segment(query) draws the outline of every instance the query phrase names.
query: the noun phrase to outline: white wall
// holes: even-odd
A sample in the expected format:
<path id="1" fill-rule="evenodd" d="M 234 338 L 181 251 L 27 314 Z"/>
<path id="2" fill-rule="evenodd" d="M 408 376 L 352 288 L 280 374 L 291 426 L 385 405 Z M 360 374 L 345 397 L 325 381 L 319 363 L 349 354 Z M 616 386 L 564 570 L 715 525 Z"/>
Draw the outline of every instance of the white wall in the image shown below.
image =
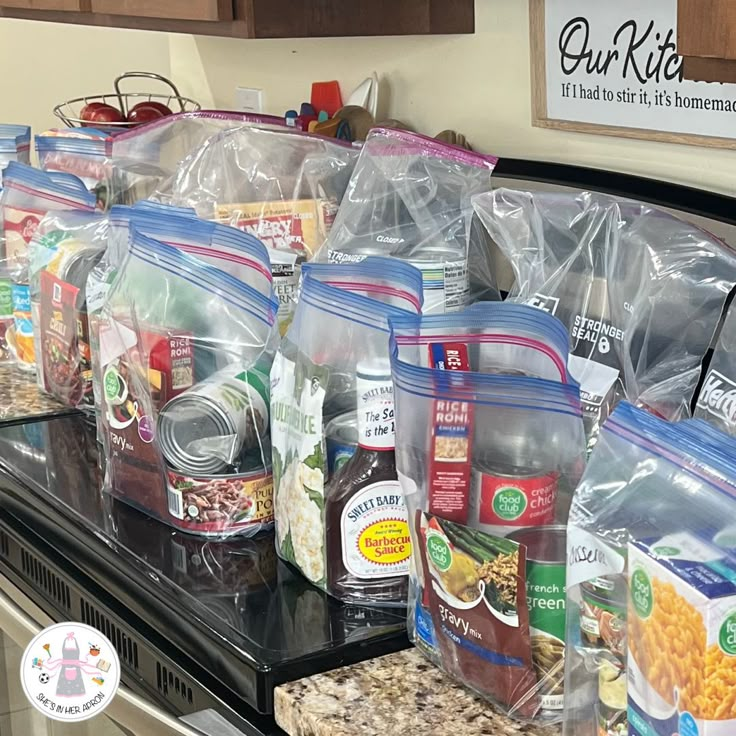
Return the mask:
<path id="1" fill-rule="evenodd" d="M 414 125 L 420 131 L 432 134 L 449 127 L 464 133 L 478 149 L 502 155 L 562 161 L 647 175 L 733 193 L 736 189 L 736 151 L 655 143 L 532 128 L 531 124 L 529 70 L 528 9 L 525 0 L 476 0 L 476 35 L 462 36 L 287 40 L 259 41 L 66 27 L 0 20 L 0 44 L 7 64 L 0 82 L 0 121 L 28 120 L 38 128 L 50 122 L 50 108 L 55 100 L 108 86 L 115 73 L 133 68 L 147 68 L 170 73 L 184 91 L 207 105 L 232 107 L 237 84 L 263 88 L 268 112 L 281 113 L 309 97 L 311 81 L 337 78 L 346 92 L 375 69 L 386 82 L 385 113 Z"/>
<path id="2" fill-rule="evenodd" d="M 41 132 L 59 122 L 51 112 L 54 106 L 70 98 L 111 91 L 114 78 L 126 70 L 144 70 L 168 74 L 170 61 L 167 35 L 135 31 L 2 19 L 0 23 L 0 57 L 2 61 L 2 74 L 0 78 L 0 123 L 29 123 L 35 132 Z"/>

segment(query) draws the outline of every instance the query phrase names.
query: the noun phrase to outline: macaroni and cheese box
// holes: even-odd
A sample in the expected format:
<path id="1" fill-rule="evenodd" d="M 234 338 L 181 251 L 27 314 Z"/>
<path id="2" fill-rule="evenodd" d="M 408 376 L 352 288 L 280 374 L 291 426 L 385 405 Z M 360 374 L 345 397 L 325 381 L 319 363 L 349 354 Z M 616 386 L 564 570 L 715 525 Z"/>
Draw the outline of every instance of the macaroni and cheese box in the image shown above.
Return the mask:
<path id="1" fill-rule="evenodd" d="M 736 732 L 736 561 L 723 550 L 687 531 L 658 538 L 629 543 L 628 670 L 628 711 L 630 736 L 733 736 Z"/>

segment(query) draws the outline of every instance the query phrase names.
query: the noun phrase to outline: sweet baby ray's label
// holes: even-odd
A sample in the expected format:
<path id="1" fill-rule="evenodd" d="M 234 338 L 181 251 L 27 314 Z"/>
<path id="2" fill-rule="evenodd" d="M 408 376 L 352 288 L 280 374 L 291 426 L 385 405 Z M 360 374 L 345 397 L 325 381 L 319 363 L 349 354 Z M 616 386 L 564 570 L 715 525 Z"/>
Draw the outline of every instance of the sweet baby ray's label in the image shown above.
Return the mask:
<path id="1" fill-rule="evenodd" d="M 347 502 L 342 512 L 341 523 L 343 562 L 349 573 L 360 579 L 380 578 L 408 574 L 411 551 L 411 541 L 406 508 L 399 481 L 383 481 L 368 486 L 357 493 Z"/>

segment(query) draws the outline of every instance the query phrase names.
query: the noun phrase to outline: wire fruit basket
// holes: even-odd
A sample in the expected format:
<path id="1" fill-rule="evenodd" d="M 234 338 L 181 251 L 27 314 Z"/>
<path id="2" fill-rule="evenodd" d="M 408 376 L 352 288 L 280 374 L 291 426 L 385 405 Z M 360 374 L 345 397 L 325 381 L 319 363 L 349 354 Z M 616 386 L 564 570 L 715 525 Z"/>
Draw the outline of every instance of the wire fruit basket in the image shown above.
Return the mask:
<path id="1" fill-rule="evenodd" d="M 133 127 L 141 123 L 127 121 L 130 110 L 136 105 L 142 102 L 155 102 L 163 104 L 174 112 L 192 112 L 201 109 L 200 104 L 189 98 L 182 96 L 173 82 L 162 75 L 150 72 L 128 72 L 114 79 L 114 93 L 83 96 L 69 100 L 54 107 L 53 113 L 69 127 L 91 127 L 115 130 L 121 130 Z M 125 119 L 121 122 L 98 122 L 83 119 L 81 115 L 82 109 L 90 103 L 102 103 L 117 108 Z M 162 82 L 170 88 L 170 92 L 153 93 L 149 92 L 123 92 L 120 86 L 122 81 L 132 78 L 144 78 Z"/>

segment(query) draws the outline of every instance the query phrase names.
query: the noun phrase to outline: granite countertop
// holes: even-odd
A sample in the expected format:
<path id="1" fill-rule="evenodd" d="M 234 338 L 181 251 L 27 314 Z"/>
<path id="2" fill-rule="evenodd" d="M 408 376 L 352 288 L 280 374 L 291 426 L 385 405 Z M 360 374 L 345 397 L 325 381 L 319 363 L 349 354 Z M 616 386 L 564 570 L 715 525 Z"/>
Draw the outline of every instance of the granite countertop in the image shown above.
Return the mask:
<path id="1" fill-rule="evenodd" d="M 560 736 L 560 727 L 523 725 L 501 714 L 488 704 L 452 681 L 414 649 L 407 650 L 280 686 L 275 691 L 275 715 L 277 723 L 290 736 L 434 736 Z"/>
<path id="2" fill-rule="evenodd" d="M 8 420 L 26 417 L 62 413 L 69 410 L 56 400 L 42 392 L 37 386 L 35 373 L 23 371 L 11 364 L 0 364 L 0 420 Z"/>

